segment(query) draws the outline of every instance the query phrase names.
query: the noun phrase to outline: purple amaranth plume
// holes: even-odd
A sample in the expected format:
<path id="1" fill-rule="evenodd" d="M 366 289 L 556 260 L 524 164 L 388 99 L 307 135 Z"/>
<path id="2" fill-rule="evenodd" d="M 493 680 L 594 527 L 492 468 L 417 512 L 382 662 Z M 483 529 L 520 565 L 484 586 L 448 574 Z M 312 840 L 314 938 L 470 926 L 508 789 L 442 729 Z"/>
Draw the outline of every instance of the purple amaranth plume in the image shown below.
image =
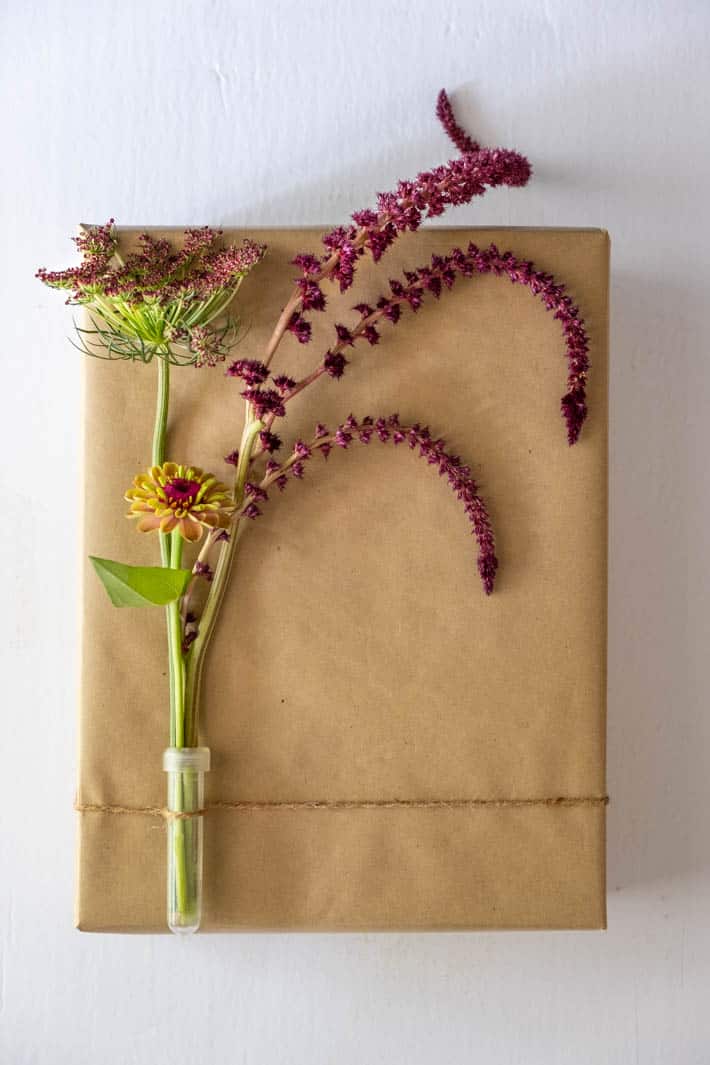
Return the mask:
<path id="1" fill-rule="evenodd" d="M 567 388 L 560 405 L 567 429 L 569 445 L 576 443 L 587 414 L 586 383 L 589 366 L 589 341 L 579 310 L 565 290 L 565 286 L 549 274 L 536 269 L 532 262 L 517 258 L 510 252 L 501 253 L 493 243 L 484 250 L 471 242 L 466 249 L 454 248 L 447 256 L 433 255 L 429 265 L 404 273 L 404 280 L 390 279 L 390 295 L 379 297 L 374 307 L 366 303 L 358 303 L 353 308 L 360 316 L 359 321 L 351 327 L 335 323 L 336 340 L 325 354 L 321 363 L 307 376 L 284 391 L 284 404 L 319 377 L 326 374 L 337 379 L 343 376 L 348 362 L 343 351 L 362 339 L 373 345 L 378 343 L 380 336 L 376 323 L 384 320 L 394 324 L 398 323 L 403 308 L 417 312 L 428 292 L 438 299 L 444 290 L 452 287 L 458 277 L 470 278 L 477 274 L 491 274 L 508 277 L 511 282 L 526 286 L 562 324 L 568 365 Z M 273 421 L 273 417 L 266 420 L 269 426 Z"/>
<path id="2" fill-rule="evenodd" d="M 396 413 L 386 418 L 366 417 L 359 421 L 352 415 L 332 432 L 320 423 L 315 427 L 313 438 L 308 442 L 297 440 L 289 457 L 280 463 L 270 460 L 259 484 L 249 482 L 244 486 L 247 500 L 235 515 L 236 521 L 241 517 L 256 519 L 262 512 L 255 501 L 264 502 L 268 500 L 268 489 L 274 485 L 283 490 L 289 478 L 302 479 L 305 471 L 305 463 L 319 451 L 325 459 L 334 446 L 347 450 L 355 441 L 367 445 L 375 435 L 383 443 L 392 442 L 395 446 L 405 442 L 411 450 L 416 450 L 447 482 L 462 504 L 478 544 L 477 568 L 486 594 L 492 593 L 498 563 L 495 553 L 494 537 L 485 504 L 481 498 L 470 468 L 458 457 L 449 453 L 442 438 L 434 438 L 428 427 L 417 424 L 402 426 Z"/>
<path id="3" fill-rule="evenodd" d="M 390 295 L 379 297 L 375 307 L 360 302 L 354 308 L 361 317 L 351 329 L 339 323 L 335 325 L 336 338 L 315 373 L 326 373 L 334 377 L 342 377 L 348 362 L 342 351 L 359 340 L 366 340 L 370 345 L 378 343 L 379 334 L 375 323 L 383 319 L 395 325 L 404 307 L 416 312 L 420 307 L 427 292 L 438 299 L 445 288 L 450 289 L 459 276 L 469 278 L 477 274 L 507 276 L 511 282 L 526 286 L 561 323 L 565 339 L 568 365 L 567 390 L 561 401 L 561 410 L 566 424 L 569 445 L 576 443 L 587 414 L 586 397 L 586 383 L 589 366 L 589 341 L 579 310 L 565 290 L 565 286 L 549 274 L 536 269 L 532 262 L 519 259 L 510 252 L 501 253 L 493 243 L 484 250 L 471 242 L 466 249 L 454 248 L 448 256 L 433 255 L 429 265 L 404 273 L 404 281 L 390 279 Z M 292 395 L 301 390 L 300 384 L 290 391 Z"/>
<path id="4" fill-rule="evenodd" d="M 248 401 L 253 408 L 257 418 L 262 419 L 266 415 L 273 417 L 283 417 L 285 413 L 284 401 L 281 393 L 274 389 L 249 388 L 242 391 L 241 395 Z"/>
<path id="5" fill-rule="evenodd" d="M 525 185 L 531 176 L 531 166 L 524 156 L 510 150 L 481 148 L 457 125 L 447 93 L 442 89 L 437 102 L 437 114 L 447 134 L 462 152 L 460 156 L 430 171 L 421 172 L 413 180 L 401 181 L 393 192 L 377 194 L 377 209 L 367 209 L 353 213 L 351 226 L 338 226 L 323 237 L 326 252 L 321 258 L 307 252 L 297 255 L 292 262 L 302 270 L 266 349 L 264 363 L 269 364 L 285 332 L 290 329 L 302 343 L 310 339 L 303 328 L 302 311 L 323 311 L 327 301 L 319 282 L 324 280 L 337 281 L 342 292 L 353 284 L 357 259 L 369 252 L 377 262 L 400 234 L 418 229 L 423 220 L 441 215 L 448 206 L 465 204 L 491 187 L 502 185 L 517 187 Z"/>
<path id="6" fill-rule="evenodd" d="M 323 265 L 323 276 L 339 282 L 340 291 L 346 291 L 352 285 L 356 260 L 368 250 L 376 262 L 401 233 L 417 230 L 424 220 L 441 215 L 448 206 L 465 204 L 478 195 L 484 195 L 486 188 L 504 184 L 514 187 L 526 184 L 531 174 L 530 163 L 517 153 L 499 149 L 477 149 L 428 172 L 422 172 L 412 181 L 401 181 L 394 192 L 377 194 L 378 210 L 358 211 L 352 217 L 356 225 L 337 228 L 324 236 L 323 242 L 330 252 Z"/>
<path id="7" fill-rule="evenodd" d="M 460 126 L 456 120 L 451 102 L 446 91 L 442 88 L 437 99 L 436 115 L 450 139 L 462 154 L 480 151 L 480 144 L 471 138 L 465 130 Z"/>
<path id="8" fill-rule="evenodd" d="M 240 359 L 231 363 L 225 372 L 226 376 L 239 377 L 250 387 L 258 386 L 265 382 L 269 375 L 269 370 L 264 364 L 257 360 Z"/>
<path id="9" fill-rule="evenodd" d="M 454 247 L 448 255 L 433 255 L 429 263 L 389 281 L 389 292 L 372 302 L 353 305 L 360 318 L 352 325 L 336 321 L 334 341 L 311 372 L 296 380 L 282 373 L 271 377 L 269 365 L 283 335 L 290 330 L 302 344 L 310 341 L 313 333 L 302 312 L 325 309 L 326 301 L 320 281 L 337 281 L 342 291 L 350 287 L 357 259 L 369 251 L 376 262 L 399 233 L 418 228 L 422 220 L 442 213 L 447 205 L 466 202 L 492 185 L 525 185 L 531 173 L 528 161 L 514 152 L 483 150 L 457 123 L 447 94 L 440 92 L 436 113 L 450 138 L 462 152 L 461 157 L 433 171 L 422 173 L 412 182 L 400 182 L 395 192 L 378 196 L 378 211 L 355 212 L 352 227 L 338 227 L 323 238 L 328 254 L 320 257 L 304 252 L 292 260 L 303 271 L 271 337 L 262 362 L 234 363 L 229 372 L 243 377 L 252 386 L 241 393 L 249 403 L 252 418 L 258 419 L 258 443 L 248 459 L 251 475 L 234 518 L 257 518 L 272 486 L 284 490 L 290 478 L 302 479 L 311 456 L 318 450 L 325 458 L 334 447 L 347 448 L 355 440 L 366 445 L 374 437 L 399 444 L 405 440 L 443 474 L 461 499 L 479 544 L 478 568 L 487 594 L 492 591 L 497 564 L 490 522 L 469 467 L 446 451 L 443 440 L 433 440 L 429 431 L 418 424 L 402 427 L 395 414 L 388 419 L 349 419 L 332 432 L 319 422 L 311 442 L 296 441 L 292 454 L 280 463 L 269 457 L 260 482 L 252 467 L 260 455 L 273 455 L 281 446 L 281 439 L 273 431 L 275 420 L 286 415 L 289 401 L 322 376 L 342 378 L 348 364 L 345 352 L 363 340 L 373 347 L 379 343 L 382 321 L 396 325 L 407 308 L 416 314 L 429 294 L 437 299 L 461 277 L 492 274 L 526 286 L 562 324 L 568 364 L 567 390 L 560 403 L 570 445 L 577 442 L 586 414 L 586 386 L 589 343 L 582 318 L 562 283 L 509 251 L 501 253 L 495 245 L 482 249 L 472 242 L 465 249 Z M 241 370 L 245 366 L 259 368 L 253 381 Z"/>

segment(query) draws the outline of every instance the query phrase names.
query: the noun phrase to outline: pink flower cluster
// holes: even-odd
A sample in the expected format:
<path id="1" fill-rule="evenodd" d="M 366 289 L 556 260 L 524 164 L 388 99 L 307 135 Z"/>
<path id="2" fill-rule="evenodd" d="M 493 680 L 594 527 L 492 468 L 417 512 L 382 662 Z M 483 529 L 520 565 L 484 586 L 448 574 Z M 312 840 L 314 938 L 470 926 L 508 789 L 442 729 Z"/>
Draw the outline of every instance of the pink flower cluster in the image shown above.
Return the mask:
<path id="1" fill-rule="evenodd" d="M 446 132 L 462 154 L 445 164 L 419 174 L 412 180 L 400 181 L 393 192 L 381 193 L 377 196 L 377 208 L 358 211 L 351 216 L 354 224 L 336 227 L 321 239 L 327 250 L 321 257 L 308 253 L 298 254 L 292 262 L 301 268 L 302 275 L 297 281 L 297 299 L 287 327 L 303 343 L 311 337 L 301 311 L 324 311 L 327 301 L 319 282 L 326 279 L 337 282 L 341 291 L 346 291 L 353 283 L 358 258 L 369 252 L 376 263 L 401 233 L 417 230 L 423 221 L 440 215 L 450 206 L 466 204 L 489 188 L 505 185 L 512 187 L 525 186 L 531 175 L 531 166 L 525 157 L 514 151 L 482 148 L 457 125 L 447 93 L 442 89 L 437 102 L 437 114 Z"/>
<path id="2" fill-rule="evenodd" d="M 186 229 L 182 248 L 175 250 L 168 240 L 156 238 L 146 232 L 139 237 L 139 250 L 127 256 L 123 262 L 116 259 L 117 244 L 112 219 L 104 226 L 92 227 L 74 240 L 84 259 L 78 266 L 59 271 L 38 270 L 36 276 L 49 286 L 71 290 L 69 302 L 87 302 L 96 293 L 111 297 L 118 297 L 136 305 L 150 298 L 163 306 L 177 300 L 204 300 L 232 286 L 262 258 L 266 247 L 246 238 L 240 245 L 220 246 L 221 231 L 207 227 Z"/>
<path id="3" fill-rule="evenodd" d="M 321 283 L 326 280 L 338 282 L 341 291 L 352 286 L 357 259 L 369 251 L 376 262 L 401 232 L 417 229 L 423 220 L 442 213 L 448 205 L 463 203 L 497 185 L 521 186 L 527 182 L 532 171 L 527 160 L 516 152 L 483 149 L 458 125 L 447 93 L 442 89 L 437 102 L 437 117 L 462 155 L 441 167 L 420 174 L 412 181 L 401 181 L 394 192 L 378 195 L 378 209 L 353 213 L 353 225 L 334 229 L 322 238 L 328 252 L 321 256 L 301 252 L 293 261 L 302 271 L 266 352 L 267 367 L 283 335 L 290 331 L 302 345 L 312 341 L 312 326 L 304 314 L 326 310 L 327 300 Z M 586 383 L 589 366 L 587 333 L 578 309 L 559 281 L 509 252 L 502 253 L 493 245 L 484 250 L 471 243 L 465 251 L 455 247 L 448 256 L 433 256 L 429 265 L 405 272 L 403 280 L 389 280 L 390 292 L 380 297 L 373 306 L 361 302 L 354 306 L 361 319 L 352 327 L 336 322 L 334 341 L 315 370 L 296 384 L 285 401 L 323 374 L 339 379 L 349 363 L 345 352 L 360 338 L 375 346 L 380 341 L 379 320 L 396 324 L 404 307 L 417 312 L 427 292 L 437 297 L 460 276 L 491 273 L 527 287 L 561 323 L 565 339 L 568 364 L 567 389 L 560 402 L 569 444 L 576 443 L 587 414 Z"/>
<path id="4" fill-rule="evenodd" d="M 507 277 L 513 283 L 524 285 L 560 321 L 565 339 L 568 368 L 567 389 L 560 403 L 570 445 L 576 443 L 587 414 L 586 383 L 589 366 L 589 341 L 579 310 L 564 288 L 552 275 L 536 269 L 532 262 L 519 259 L 510 252 L 501 253 L 494 244 L 484 249 L 470 242 L 466 249 L 454 248 L 448 256 L 433 255 L 429 264 L 404 273 L 402 280 L 390 279 L 389 294 L 381 296 L 373 306 L 362 301 L 352 307 L 361 317 L 352 327 L 335 322 L 335 340 L 314 370 L 299 382 L 282 374 L 273 378 L 274 389 L 260 387 L 271 377 L 268 366 L 260 361 L 238 360 L 229 367 L 226 374 L 242 378 L 248 387 L 240 394 L 252 404 L 257 417 L 266 419 L 268 430 L 276 417 L 285 417 L 287 402 L 319 377 L 325 375 L 338 379 L 345 373 L 348 362 L 344 352 L 358 341 L 365 341 L 372 346 L 379 344 L 381 321 L 397 324 L 404 310 L 419 311 L 427 292 L 438 299 L 444 290 L 452 287 L 458 277 L 490 274 Z M 268 438 L 271 444 L 279 438 Z"/>
<path id="5" fill-rule="evenodd" d="M 437 116 L 462 155 L 444 166 L 418 175 L 414 181 L 400 182 L 395 191 L 378 195 L 377 209 L 354 213 L 352 226 L 336 228 L 325 236 L 326 255 L 298 254 L 293 261 L 302 271 L 266 350 L 265 360 L 236 360 L 226 372 L 245 384 L 241 393 L 262 423 L 258 447 L 249 465 L 260 455 L 269 455 L 263 475 L 246 482 L 244 504 L 236 517 L 257 518 L 272 486 L 284 490 L 290 478 L 302 479 L 308 461 L 317 450 L 325 457 L 335 446 L 346 449 L 355 441 L 366 444 L 375 436 L 384 442 L 407 443 L 440 472 L 462 502 L 478 544 L 478 569 L 486 592 L 491 593 L 498 564 L 490 522 L 469 467 L 447 452 L 442 438 L 434 439 L 428 428 L 418 425 L 402 426 L 397 417 L 357 420 L 352 416 L 332 432 L 319 423 L 310 443 L 297 440 L 289 457 L 280 462 L 271 457 L 282 447 L 282 440 L 273 430 L 274 420 L 285 417 L 288 401 L 322 376 L 342 377 L 348 364 L 345 352 L 361 340 L 374 347 L 380 342 L 382 321 L 396 325 L 405 309 L 418 312 L 428 294 L 437 299 L 461 277 L 492 274 L 526 286 L 562 324 L 568 365 L 567 390 L 560 403 L 570 445 L 577 441 L 587 413 L 586 398 L 589 342 L 579 310 L 563 286 L 550 274 L 492 244 L 482 249 L 472 242 L 464 249 L 455 246 L 448 255 L 433 255 L 429 263 L 389 281 L 389 292 L 371 303 L 359 302 L 353 306 L 360 318 L 352 325 L 334 322 L 335 339 L 313 370 L 298 381 L 283 374 L 272 376 L 268 366 L 283 336 L 289 331 L 301 345 L 312 341 L 312 327 L 304 314 L 326 310 L 327 300 L 321 284 L 324 280 L 336 281 L 343 292 L 352 286 L 357 260 L 368 251 L 377 262 L 400 233 L 417 229 L 423 220 L 441 214 L 447 206 L 466 202 L 497 184 L 524 185 L 532 172 L 526 159 L 514 152 L 481 149 L 457 123 L 448 96 L 442 91 L 437 102 Z M 239 457 L 235 450 L 225 460 L 236 465 Z"/>
<path id="6" fill-rule="evenodd" d="M 479 143 L 472 139 L 466 131 L 458 124 L 449 97 L 443 88 L 437 97 L 436 115 L 450 139 L 461 153 L 475 152 L 480 149 Z"/>
<path id="7" fill-rule="evenodd" d="M 317 451 L 326 459 L 333 448 L 347 449 L 355 442 L 367 445 L 375 437 L 384 443 L 406 444 L 429 464 L 443 477 L 462 504 L 478 545 L 477 567 L 486 594 L 492 593 L 498 564 L 493 534 L 485 504 L 480 496 L 470 468 L 459 457 L 448 453 L 444 439 L 434 437 L 428 427 L 419 425 L 402 425 L 396 413 L 386 418 L 366 417 L 359 421 L 352 415 L 333 431 L 319 423 L 310 442 L 296 440 L 289 458 L 280 463 L 269 459 L 261 482 L 250 481 L 245 484 L 246 500 L 239 515 L 253 520 L 263 513 L 259 504 L 268 501 L 268 489 L 274 485 L 283 491 L 290 477 L 299 480 L 304 476 L 306 464 Z"/>
<path id="8" fill-rule="evenodd" d="M 469 278 L 477 274 L 491 274 L 508 277 L 511 282 L 526 286 L 561 323 L 565 340 L 568 365 L 567 390 L 561 401 L 561 410 L 566 424 L 569 445 L 576 443 L 587 414 L 586 397 L 586 383 L 589 366 L 589 341 L 579 310 L 562 285 L 552 275 L 536 269 L 532 262 L 516 258 L 511 252 L 501 253 L 494 244 L 482 250 L 472 242 L 465 250 L 456 247 L 446 256 L 433 255 L 429 264 L 412 271 L 404 271 L 404 281 L 393 279 L 389 281 L 390 293 L 378 299 L 374 307 L 365 303 L 357 303 L 354 308 L 361 317 L 351 329 L 340 323 L 335 324 L 336 341 L 325 355 L 322 367 L 325 372 L 335 377 L 343 376 L 347 362 L 343 351 L 360 339 L 372 345 L 379 343 L 380 335 L 375 323 L 382 319 L 394 324 L 398 323 L 403 309 L 418 311 L 427 292 L 438 299 L 444 289 L 450 289 L 459 276 Z"/>

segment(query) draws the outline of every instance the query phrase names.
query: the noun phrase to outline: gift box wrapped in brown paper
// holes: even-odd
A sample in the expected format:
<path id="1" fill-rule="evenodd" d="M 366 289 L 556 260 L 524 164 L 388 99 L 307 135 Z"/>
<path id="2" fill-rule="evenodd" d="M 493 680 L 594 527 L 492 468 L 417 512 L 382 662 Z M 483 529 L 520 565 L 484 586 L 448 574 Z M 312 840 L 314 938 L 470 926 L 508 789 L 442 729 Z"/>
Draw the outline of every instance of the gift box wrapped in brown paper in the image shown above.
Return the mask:
<path id="1" fill-rule="evenodd" d="M 363 258 L 354 289 L 342 296 L 329 286 L 330 316 L 314 316 L 314 342 L 306 348 L 288 334 L 277 355 L 279 369 L 298 378 L 329 345 L 333 321 L 350 322 L 357 300 L 375 301 L 392 277 L 458 245 L 495 243 L 561 280 L 580 307 L 590 335 L 589 415 L 577 444 L 569 448 L 558 404 L 566 388 L 565 346 L 561 326 L 527 288 L 490 275 L 464 279 L 394 327 L 384 325 L 380 345 L 352 348 L 344 380 L 323 379 L 291 403 L 285 442 L 348 417 L 398 412 L 403 421 L 425 423 L 471 466 L 491 515 L 500 563 L 495 592 L 485 596 L 476 569 L 476 545 L 461 507 L 442 479 L 407 449 L 373 444 L 311 460 L 304 481 L 275 494 L 243 536 L 233 577 L 208 657 L 202 694 L 200 740 L 212 750 L 212 770 L 206 777 L 204 930 L 404 930 L 604 928 L 605 924 L 605 724 L 606 642 L 608 236 L 603 230 L 435 228 L 402 237 L 378 266 Z M 165 850 L 163 749 L 168 745 L 168 681 L 164 613 L 156 610 L 115 610 L 87 561 L 83 590 L 83 648 L 80 738 L 77 926 L 90 931 L 155 932 L 165 930 Z M 156 365 L 85 359 L 85 553 L 138 564 L 157 565 L 158 543 L 125 519 L 124 491 L 150 460 Z M 167 457 L 227 475 L 224 457 L 238 444 L 243 410 L 239 384 L 217 368 L 173 370 Z M 268 243 L 267 256 L 244 283 L 235 302 L 246 331 L 234 357 L 257 358 L 291 289 L 294 253 L 318 249 L 320 228 L 227 230 Z M 180 241 L 179 229 L 158 232 Z"/>

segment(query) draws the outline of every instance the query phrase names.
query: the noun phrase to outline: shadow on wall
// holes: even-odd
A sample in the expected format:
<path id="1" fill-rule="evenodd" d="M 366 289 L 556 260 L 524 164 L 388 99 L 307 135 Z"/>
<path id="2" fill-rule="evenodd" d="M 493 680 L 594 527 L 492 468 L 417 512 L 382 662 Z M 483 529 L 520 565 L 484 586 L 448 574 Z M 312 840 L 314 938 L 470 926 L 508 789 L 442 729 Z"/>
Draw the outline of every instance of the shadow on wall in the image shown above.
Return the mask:
<path id="1" fill-rule="evenodd" d="M 706 744 L 702 743 L 705 712 L 694 688 L 690 669 L 689 574 L 692 570 L 694 487 L 689 465 L 688 399 L 694 377 L 701 374 L 703 358 L 700 317 L 703 295 L 698 285 L 680 286 L 681 272 L 675 285 L 661 278 L 613 272 L 612 291 L 611 425 L 608 778 L 612 803 L 609 809 L 609 891 L 697 875 L 708 862 L 707 848 L 701 846 L 710 794 Z M 700 564 L 701 538 L 698 534 L 697 555 Z"/>

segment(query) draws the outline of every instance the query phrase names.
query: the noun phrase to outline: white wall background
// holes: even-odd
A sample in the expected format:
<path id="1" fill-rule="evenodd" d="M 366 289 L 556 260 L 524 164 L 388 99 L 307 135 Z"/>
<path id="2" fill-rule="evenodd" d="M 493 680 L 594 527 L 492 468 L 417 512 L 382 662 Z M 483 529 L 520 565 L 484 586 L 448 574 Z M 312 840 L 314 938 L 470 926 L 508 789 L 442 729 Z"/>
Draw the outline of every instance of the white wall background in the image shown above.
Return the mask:
<path id="1" fill-rule="evenodd" d="M 467 0 L 358 0 L 357 4 L 300 0 L 6 0 L 2 5 L 2 418 L 2 673 L 4 689 L 0 864 L 2 956 L 0 1059 L 10 1065 L 221 1063 L 369 1065 L 519 1065 L 687 1065 L 710 1061 L 710 926 L 708 646 L 708 262 L 710 8 L 705 0 Z M 81 935 L 71 929 L 75 718 L 74 655 L 79 430 L 79 358 L 64 340 L 71 322 L 60 298 L 32 280 L 36 265 L 64 266 L 77 220 L 147 223 L 308 223 L 343 220 L 381 188 L 451 155 L 431 113 L 439 87 L 449 86 L 467 126 L 487 143 L 520 148 L 535 163 L 535 178 L 527 190 L 500 190 L 446 218 L 453 223 L 606 226 L 614 239 L 609 725 L 609 933 L 198 937 L 195 941 Z"/>

